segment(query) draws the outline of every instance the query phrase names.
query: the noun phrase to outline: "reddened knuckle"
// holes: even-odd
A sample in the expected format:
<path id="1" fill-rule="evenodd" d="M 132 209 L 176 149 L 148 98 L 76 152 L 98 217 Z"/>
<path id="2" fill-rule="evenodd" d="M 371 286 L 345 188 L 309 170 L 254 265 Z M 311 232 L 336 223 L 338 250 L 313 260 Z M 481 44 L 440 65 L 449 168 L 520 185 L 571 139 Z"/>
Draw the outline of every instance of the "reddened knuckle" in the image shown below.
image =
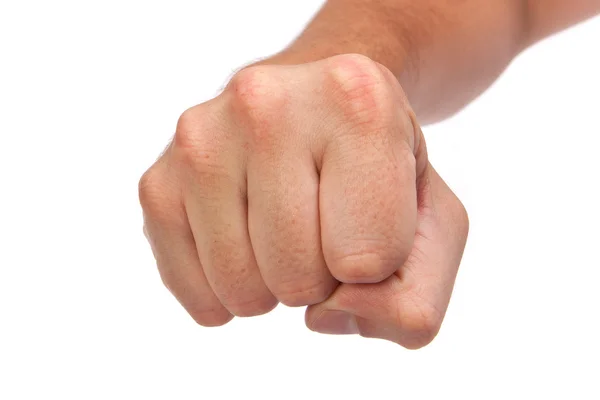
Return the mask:
<path id="1" fill-rule="evenodd" d="M 271 149 L 282 130 L 278 128 L 285 117 L 289 101 L 289 95 L 285 90 L 283 81 L 272 66 L 253 66 L 244 69 L 234 76 L 227 88 L 232 100 L 231 105 L 234 115 L 245 129 L 243 131 L 252 146 L 257 148 Z"/>
<path id="2" fill-rule="evenodd" d="M 366 56 L 359 54 L 345 54 L 340 56 L 331 57 L 327 67 L 331 73 L 336 73 L 343 72 L 345 77 L 350 78 L 359 78 L 377 76 L 383 75 L 382 71 L 373 60 Z"/>
<path id="3" fill-rule="evenodd" d="M 237 72 L 232 78 L 228 86 L 235 94 L 243 95 L 248 93 L 252 93 L 257 87 L 264 85 L 268 71 L 265 66 L 249 66 Z"/>
<path id="4" fill-rule="evenodd" d="M 279 78 L 274 72 L 274 66 L 251 66 L 240 71 L 234 76 L 228 86 L 228 89 L 234 99 L 236 108 L 248 118 L 261 120 L 265 115 L 274 113 L 282 109 L 286 101 L 286 96 Z"/>
<path id="5" fill-rule="evenodd" d="M 178 130 L 182 129 L 183 130 L 191 130 L 197 122 L 202 116 L 202 109 L 201 105 L 196 105 L 185 110 L 179 117 L 177 122 L 177 126 Z"/>
<path id="6" fill-rule="evenodd" d="M 382 71 L 375 62 L 364 56 L 352 54 L 334 57 L 329 62 L 327 69 L 328 79 L 333 88 L 332 92 L 339 97 L 339 103 L 347 117 L 354 119 L 361 123 L 372 122 L 380 118 L 390 115 L 389 111 L 392 101 L 392 95 Z"/>

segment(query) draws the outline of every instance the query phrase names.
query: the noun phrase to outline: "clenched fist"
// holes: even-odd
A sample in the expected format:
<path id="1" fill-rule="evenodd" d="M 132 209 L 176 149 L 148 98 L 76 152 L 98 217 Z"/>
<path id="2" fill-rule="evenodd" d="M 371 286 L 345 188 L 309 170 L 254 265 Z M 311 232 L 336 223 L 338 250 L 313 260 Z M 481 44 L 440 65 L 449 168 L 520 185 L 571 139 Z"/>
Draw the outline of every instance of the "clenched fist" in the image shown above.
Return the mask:
<path id="1" fill-rule="evenodd" d="M 163 282 L 197 322 L 208 327 L 225 324 L 235 316 L 253 316 L 269 312 L 279 301 L 289 306 L 307 306 L 306 321 L 308 328 L 325 333 L 353 333 L 394 341 L 408 348 L 418 348 L 430 342 L 437 333 L 447 307 L 467 236 L 468 224 L 465 209 L 428 162 L 424 138 L 398 81 L 386 68 L 360 55 L 342 55 L 308 64 L 289 66 L 266 65 L 249 67 L 239 72 L 217 98 L 183 112 L 174 139 L 160 159 L 145 173 L 140 182 L 140 199 L 144 212 L 144 230 L 150 242 Z"/>

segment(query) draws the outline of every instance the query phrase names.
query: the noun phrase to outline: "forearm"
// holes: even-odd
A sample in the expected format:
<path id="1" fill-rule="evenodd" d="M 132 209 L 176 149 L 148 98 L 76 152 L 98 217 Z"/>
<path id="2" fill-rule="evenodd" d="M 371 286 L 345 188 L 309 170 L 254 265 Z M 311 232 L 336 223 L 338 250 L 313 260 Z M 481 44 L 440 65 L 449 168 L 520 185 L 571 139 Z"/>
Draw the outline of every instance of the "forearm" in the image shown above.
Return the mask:
<path id="1" fill-rule="evenodd" d="M 312 61 L 342 53 L 358 53 L 366 55 L 388 67 L 399 79 L 421 122 L 425 124 L 441 120 L 457 111 L 476 97 L 492 83 L 514 57 L 525 47 L 547 35 L 600 11 L 600 0 L 485 0 L 329 0 L 301 35 L 285 50 L 273 57 L 267 62 L 296 63 Z"/>

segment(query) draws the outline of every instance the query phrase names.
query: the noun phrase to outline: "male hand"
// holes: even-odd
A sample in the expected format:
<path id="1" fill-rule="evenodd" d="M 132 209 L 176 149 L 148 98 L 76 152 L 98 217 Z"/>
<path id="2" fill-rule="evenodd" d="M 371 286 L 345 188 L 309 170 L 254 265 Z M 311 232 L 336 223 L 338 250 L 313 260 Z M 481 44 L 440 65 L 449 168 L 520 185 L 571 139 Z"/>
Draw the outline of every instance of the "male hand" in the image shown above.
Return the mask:
<path id="1" fill-rule="evenodd" d="M 399 83 L 388 69 L 360 55 L 342 55 L 308 64 L 290 66 L 258 65 L 241 70 L 217 98 L 183 112 L 174 139 L 162 156 L 140 179 L 140 199 L 144 212 L 144 229 L 151 245 L 163 282 L 197 322 L 207 327 L 225 324 L 235 316 L 255 316 L 271 311 L 279 301 L 289 306 L 307 306 L 306 321 L 308 328 L 325 333 L 353 333 L 390 340 L 412 349 L 428 344 L 437 333 L 447 307 L 467 236 L 468 224 L 465 208 L 428 163 L 424 138 Z"/>

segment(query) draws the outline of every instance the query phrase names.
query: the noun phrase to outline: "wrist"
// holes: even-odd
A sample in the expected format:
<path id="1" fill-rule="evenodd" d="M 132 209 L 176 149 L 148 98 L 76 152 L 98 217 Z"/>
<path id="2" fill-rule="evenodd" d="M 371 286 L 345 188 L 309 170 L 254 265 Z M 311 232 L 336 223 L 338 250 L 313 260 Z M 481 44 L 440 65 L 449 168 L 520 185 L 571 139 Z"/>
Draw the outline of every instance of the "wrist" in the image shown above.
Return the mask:
<path id="1" fill-rule="evenodd" d="M 413 89 L 413 77 L 418 76 L 417 68 L 417 64 L 412 62 L 409 57 L 403 46 L 398 43 L 393 45 L 391 40 L 387 42 L 389 45 L 385 47 L 369 46 L 355 43 L 347 46 L 335 46 L 330 44 L 327 40 L 323 40 L 320 44 L 312 46 L 308 49 L 294 44 L 282 51 L 248 66 L 263 65 L 297 65 L 317 61 L 338 55 L 347 54 L 361 54 L 383 65 L 392 72 L 401 85 L 407 97 L 411 100 Z"/>
<path id="2" fill-rule="evenodd" d="M 252 65 L 294 65 L 308 63 L 343 54 L 361 54 L 385 66 L 398 78 L 404 74 L 408 65 L 408 58 L 402 46 L 390 43 L 384 48 L 379 44 L 376 46 L 370 46 L 365 44 L 357 43 L 342 45 L 337 45 L 324 39 L 320 43 L 308 46 L 294 44 L 280 52 L 266 58 Z"/>
<path id="3" fill-rule="evenodd" d="M 347 54 L 361 54 L 385 66 L 398 78 L 406 74 L 406 70 L 411 64 L 409 58 L 414 43 L 408 24 L 411 18 L 405 10 L 405 6 L 401 4 L 390 5 L 389 2 L 365 2 L 361 0 L 328 0 L 316 16 L 308 25 L 302 34 L 298 37 L 284 50 L 258 63 L 261 64 L 300 64 L 316 61 L 338 55 Z"/>

